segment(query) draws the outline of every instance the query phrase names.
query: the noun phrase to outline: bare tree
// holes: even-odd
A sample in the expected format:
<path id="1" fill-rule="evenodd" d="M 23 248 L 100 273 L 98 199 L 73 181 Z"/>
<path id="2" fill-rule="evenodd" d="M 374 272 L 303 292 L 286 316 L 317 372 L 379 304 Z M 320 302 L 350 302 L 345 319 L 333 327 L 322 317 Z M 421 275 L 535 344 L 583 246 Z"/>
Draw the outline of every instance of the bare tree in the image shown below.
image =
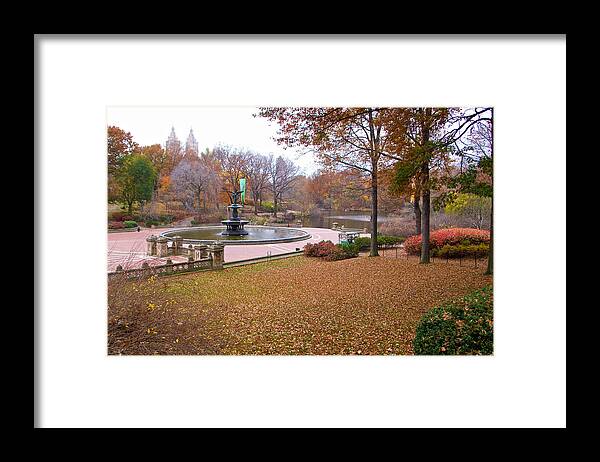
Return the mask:
<path id="1" fill-rule="evenodd" d="M 176 195 L 180 198 L 187 209 L 196 211 L 200 213 L 202 208 L 206 209 L 206 192 L 210 190 L 212 185 L 216 180 L 216 173 L 203 163 L 198 160 L 194 161 L 190 159 L 183 159 L 173 170 L 171 179 Z"/>
<path id="2" fill-rule="evenodd" d="M 246 174 L 249 182 L 249 186 L 254 204 L 254 213 L 258 214 L 258 204 L 262 203 L 263 191 L 267 188 L 270 172 L 269 165 L 269 158 L 260 154 L 253 153 L 247 160 Z"/>
<path id="3" fill-rule="evenodd" d="M 239 189 L 239 179 L 246 177 L 246 169 L 248 161 L 251 156 L 251 152 L 246 149 L 240 148 L 236 148 L 226 145 L 218 145 L 213 150 L 214 155 L 220 161 L 221 175 L 223 182 L 223 191 L 228 194 L 230 201 L 232 200 L 232 192 Z"/>
<path id="4" fill-rule="evenodd" d="M 269 184 L 273 197 L 273 202 L 274 206 L 273 215 L 276 216 L 278 209 L 278 204 L 282 202 L 285 193 L 291 189 L 301 169 L 292 161 L 281 156 L 275 158 L 271 154 L 268 159 L 269 169 Z"/>

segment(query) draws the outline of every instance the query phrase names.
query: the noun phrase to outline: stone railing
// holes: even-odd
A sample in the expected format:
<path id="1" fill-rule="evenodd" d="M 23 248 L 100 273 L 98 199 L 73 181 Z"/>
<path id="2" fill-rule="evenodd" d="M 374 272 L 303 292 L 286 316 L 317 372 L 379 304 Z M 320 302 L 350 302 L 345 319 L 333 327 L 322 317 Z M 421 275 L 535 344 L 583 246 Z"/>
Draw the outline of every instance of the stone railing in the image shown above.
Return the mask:
<path id="1" fill-rule="evenodd" d="M 224 248 L 222 244 L 215 243 L 209 246 L 202 244 L 196 245 L 188 244 L 187 246 L 183 244 L 183 238 L 180 236 L 175 236 L 169 239 L 163 236 L 158 237 L 153 235 L 147 238 L 147 249 L 146 254 L 149 256 L 165 257 L 170 256 L 185 256 L 192 257 L 196 260 L 207 257 L 209 253 L 222 253 Z M 171 244 L 169 247 L 169 241 Z"/>
<path id="2" fill-rule="evenodd" d="M 164 275 L 176 274 L 194 271 L 213 270 L 214 268 L 212 256 L 201 260 L 189 260 L 188 262 L 172 263 L 170 259 L 163 265 L 151 266 L 146 262 L 143 263 L 141 268 L 123 270 L 121 266 L 117 266 L 116 271 L 108 273 L 109 280 L 119 277 L 124 277 L 128 279 L 140 279 L 149 277 L 155 275 L 159 276 Z"/>
<path id="3" fill-rule="evenodd" d="M 146 262 L 143 263 L 141 268 L 130 269 L 124 270 L 121 265 L 117 266 L 116 271 L 108 273 L 109 280 L 119 276 L 129 278 L 145 278 L 154 275 L 167 275 L 177 273 L 196 271 L 215 270 L 223 269 L 224 257 L 224 246 L 220 244 L 206 245 L 190 245 L 186 248 L 181 245 L 181 241 L 174 240 L 173 246 L 169 248 L 167 245 L 167 239 L 163 237 L 157 238 L 153 236 L 147 239 L 148 243 L 148 255 L 160 257 L 166 257 L 170 255 L 188 255 L 188 262 L 173 263 L 169 258 L 164 265 L 151 266 Z"/>

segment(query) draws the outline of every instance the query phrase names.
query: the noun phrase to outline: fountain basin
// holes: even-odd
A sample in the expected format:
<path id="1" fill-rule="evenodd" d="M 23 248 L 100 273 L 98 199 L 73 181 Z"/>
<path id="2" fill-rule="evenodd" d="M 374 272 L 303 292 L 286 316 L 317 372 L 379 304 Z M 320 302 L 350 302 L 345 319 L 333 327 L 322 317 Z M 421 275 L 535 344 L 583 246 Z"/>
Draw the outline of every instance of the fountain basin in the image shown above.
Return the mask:
<path id="1" fill-rule="evenodd" d="M 243 235 L 223 235 L 222 233 L 228 229 L 224 226 L 204 226 L 181 228 L 170 230 L 162 233 L 159 235 L 170 239 L 175 236 L 181 236 L 183 239 L 183 244 L 210 244 L 216 241 L 224 245 L 241 245 L 264 244 L 284 242 L 291 242 L 309 239 L 311 236 L 307 231 L 297 228 L 260 226 L 256 225 L 254 226 L 247 226 L 243 229 L 249 234 Z"/>
<path id="2" fill-rule="evenodd" d="M 245 225 L 250 222 L 247 220 L 243 220 L 239 218 L 235 219 L 231 219 L 223 220 L 220 222 L 227 227 L 221 234 L 223 236 L 239 236 L 248 235 L 249 233 L 244 229 Z"/>

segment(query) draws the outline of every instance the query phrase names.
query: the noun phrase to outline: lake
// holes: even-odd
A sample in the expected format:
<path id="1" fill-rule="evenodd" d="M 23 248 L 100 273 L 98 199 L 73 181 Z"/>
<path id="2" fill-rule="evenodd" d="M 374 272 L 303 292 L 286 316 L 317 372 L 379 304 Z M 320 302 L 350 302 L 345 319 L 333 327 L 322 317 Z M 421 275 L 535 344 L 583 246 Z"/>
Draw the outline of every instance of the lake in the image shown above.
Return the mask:
<path id="1" fill-rule="evenodd" d="M 345 228 L 353 228 L 360 229 L 367 228 L 367 232 L 371 232 L 370 218 L 371 220 L 370 213 L 360 212 L 331 211 L 331 212 L 320 215 L 314 215 L 303 219 L 303 226 L 311 227 L 332 228 L 332 223 L 337 222 L 339 226 L 344 225 Z M 384 214 L 378 214 L 378 223 L 381 223 L 398 217 Z"/>

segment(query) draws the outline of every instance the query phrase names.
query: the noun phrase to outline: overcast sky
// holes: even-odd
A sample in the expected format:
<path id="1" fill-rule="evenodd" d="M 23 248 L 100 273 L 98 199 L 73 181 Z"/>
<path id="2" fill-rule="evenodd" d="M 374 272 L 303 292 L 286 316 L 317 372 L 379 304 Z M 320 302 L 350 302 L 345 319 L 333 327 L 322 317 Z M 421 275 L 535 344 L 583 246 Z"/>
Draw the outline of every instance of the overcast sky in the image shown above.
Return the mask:
<path id="1" fill-rule="evenodd" d="M 311 154 L 301 155 L 299 150 L 284 149 L 271 139 L 277 132 L 277 125 L 269 122 L 265 118 L 251 116 L 259 110 L 254 107 L 134 107 L 111 106 L 107 108 L 107 123 L 118 127 L 131 133 L 135 141 L 141 145 L 164 144 L 173 126 L 180 141 L 184 144 L 192 127 L 200 151 L 213 147 L 220 143 L 240 147 L 244 147 L 262 154 L 282 155 L 295 161 L 303 170 L 305 174 L 310 174 L 317 170 L 318 166 Z"/>

